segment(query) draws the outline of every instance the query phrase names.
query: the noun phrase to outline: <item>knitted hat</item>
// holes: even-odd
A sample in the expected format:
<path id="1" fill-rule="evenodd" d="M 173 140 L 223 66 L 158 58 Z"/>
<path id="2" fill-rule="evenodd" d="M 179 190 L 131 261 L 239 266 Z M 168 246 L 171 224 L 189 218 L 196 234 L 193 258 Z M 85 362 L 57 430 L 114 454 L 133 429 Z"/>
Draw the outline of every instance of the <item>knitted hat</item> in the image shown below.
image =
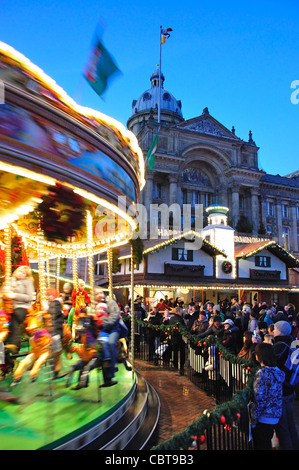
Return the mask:
<path id="1" fill-rule="evenodd" d="M 281 320 L 283 321 L 279 321 L 274 324 L 274 329 L 282 336 L 290 335 L 291 333 L 291 325 L 286 321 L 285 321 Z"/>
<path id="2" fill-rule="evenodd" d="M 220 306 L 216 304 L 216 305 L 213 306 L 213 309 L 219 312 L 220 312 Z"/>
<path id="3" fill-rule="evenodd" d="M 226 319 L 223 324 L 229 324 L 230 326 L 234 326 L 234 324 L 233 320 L 229 319 Z"/>

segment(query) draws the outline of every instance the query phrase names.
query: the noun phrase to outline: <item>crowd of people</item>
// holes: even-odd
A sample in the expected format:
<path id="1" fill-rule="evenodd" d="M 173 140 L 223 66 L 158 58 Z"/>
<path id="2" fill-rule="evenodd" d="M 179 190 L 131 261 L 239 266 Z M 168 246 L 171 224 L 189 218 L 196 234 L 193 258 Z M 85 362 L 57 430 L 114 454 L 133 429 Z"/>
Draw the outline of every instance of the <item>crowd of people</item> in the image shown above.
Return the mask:
<path id="1" fill-rule="evenodd" d="M 106 297 L 102 289 L 97 287 L 94 289 L 95 307 L 92 309 L 90 296 L 83 280 L 78 280 L 78 288 L 73 288 L 70 283 L 65 283 L 61 293 L 54 287 L 46 289 L 46 300 L 41 300 L 39 294 L 35 295 L 34 283 L 31 269 L 27 266 L 20 266 L 13 272 L 10 282 L 2 286 L 2 299 L 11 302 L 12 314 L 7 316 L 7 321 L 1 323 L 1 329 L 7 328 L 3 337 L 6 357 L 7 361 L 12 354 L 16 355 L 18 363 L 13 376 L 13 380 L 10 385 L 14 387 L 20 383 L 24 371 L 29 367 L 31 380 L 35 381 L 43 364 L 50 359 L 52 364 L 53 379 L 61 378 L 61 356 L 64 351 L 70 359 L 73 353 L 78 354 L 78 361 L 72 366 L 67 375 L 66 386 L 70 386 L 72 374 L 79 370 L 78 384 L 72 388 L 76 390 L 88 386 L 89 372 L 96 367 L 102 367 L 104 381 L 103 386 L 110 386 L 118 384 L 114 378 L 117 367 L 117 360 L 125 354 L 119 354 L 119 340 L 126 335 L 127 329 L 121 322 L 120 310 L 115 300 Z M 21 348 L 23 330 L 30 338 L 30 348 L 28 354 L 23 358 L 17 356 Z M 131 369 L 125 360 L 126 369 Z"/>
<path id="2" fill-rule="evenodd" d="M 173 302 L 168 300 L 167 295 L 165 299 L 160 299 L 148 313 L 145 312 L 142 297 L 136 297 L 134 306 L 139 318 L 153 325 L 174 325 L 178 323 L 185 327 L 186 331 L 194 335 L 200 340 L 210 335 L 217 336 L 225 348 L 231 353 L 240 358 L 250 360 L 260 366 L 254 381 L 254 398 L 251 408 L 251 425 L 254 449 L 270 449 L 274 431 L 279 442 L 279 447 L 284 450 L 299 449 L 299 441 L 298 434 L 294 420 L 293 403 L 297 390 L 294 384 L 290 384 L 292 371 L 286 366 L 293 342 L 299 341 L 299 315 L 292 304 L 281 306 L 275 303 L 270 305 L 255 302 L 253 305 L 239 301 L 235 298 L 218 304 L 208 301 L 203 305 L 191 301 L 184 309 L 182 300 L 178 298 Z M 185 359 L 185 344 L 179 331 L 174 331 L 171 336 L 171 346 L 162 351 L 164 356 L 162 360 L 167 361 L 167 354 L 172 354 L 174 367 L 179 368 L 183 374 Z M 149 359 L 153 359 L 155 353 L 164 341 L 163 332 L 153 328 L 148 330 Z M 130 310 L 127 304 L 124 315 L 129 315 Z"/>
<path id="3" fill-rule="evenodd" d="M 164 343 L 168 343 L 163 353 L 163 359 L 167 364 L 172 356 L 173 366 L 184 373 L 185 357 L 185 342 L 179 329 L 175 328 L 177 324 L 200 340 L 211 335 L 216 336 L 228 351 L 240 358 L 251 360 L 260 365 L 253 384 L 253 400 L 250 409 L 253 442 L 256 449 L 270 449 L 274 431 L 279 442 L 279 447 L 284 450 L 299 449 L 299 439 L 294 420 L 293 401 L 296 394 L 295 384 L 290 380 L 292 372 L 286 364 L 294 341 L 299 341 L 299 315 L 291 303 L 281 307 L 276 304 L 269 305 L 265 303 L 252 305 L 241 302 L 234 298 L 230 302 L 197 304 L 192 301 L 185 307 L 183 301 L 179 297 L 175 299 L 162 298 L 146 313 L 142 297 L 138 296 L 134 302 L 134 310 L 137 318 L 154 326 L 169 325 L 174 327 L 171 335 L 171 343 L 167 341 L 163 329 L 150 328 L 146 331 L 149 348 L 149 359 L 153 359 L 157 351 Z M 79 371 L 78 381 L 75 390 L 88 386 L 89 372 L 101 364 L 104 380 L 103 386 L 111 386 L 117 384 L 114 376 L 117 369 L 118 349 L 120 338 L 128 335 L 129 331 L 123 323 L 122 318 L 130 318 L 130 306 L 121 307 L 115 300 L 105 296 L 101 288 L 94 288 L 95 308 L 90 308 L 91 301 L 84 282 L 80 279 L 75 290 L 70 283 L 64 284 L 62 293 L 53 288 L 47 289 L 47 300 L 39 309 L 39 315 L 32 315 L 34 308 L 34 285 L 30 267 L 20 266 L 13 274 L 9 286 L 3 286 L 2 297 L 11 302 L 13 308 L 4 342 L 6 351 L 17 353 L 21 346 L 21 326 L 25 324 L 25 330 L 31 337 L 31 348 L 27 356 L 19 361 L 11 385 L 15 386 L 19 384 L 24 370 L 31 366 L 30 375 L 33 382 L 37 377 L 41 366 L 51 355 L 53 367 L 53 379 L 59 378 L 61 369 L 61 355 L 66 344 L 68 355 L 75 353 L 80 357 L 67 374 L 66 386 L 70 386 L 73 373 Z"/>

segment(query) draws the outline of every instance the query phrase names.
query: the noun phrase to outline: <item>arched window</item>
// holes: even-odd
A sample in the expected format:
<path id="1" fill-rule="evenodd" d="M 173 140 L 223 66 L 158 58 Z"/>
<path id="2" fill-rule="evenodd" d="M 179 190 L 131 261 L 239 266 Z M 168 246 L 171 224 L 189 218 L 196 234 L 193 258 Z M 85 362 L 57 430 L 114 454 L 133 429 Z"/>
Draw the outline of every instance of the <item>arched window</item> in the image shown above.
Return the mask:
<path id="1" fill-rule="evenodd" d="M 143 101 L 147 101 L 151 100 L 151 94 L 147 92 L 145 93 L 144 93 L 143 97 Z"/>

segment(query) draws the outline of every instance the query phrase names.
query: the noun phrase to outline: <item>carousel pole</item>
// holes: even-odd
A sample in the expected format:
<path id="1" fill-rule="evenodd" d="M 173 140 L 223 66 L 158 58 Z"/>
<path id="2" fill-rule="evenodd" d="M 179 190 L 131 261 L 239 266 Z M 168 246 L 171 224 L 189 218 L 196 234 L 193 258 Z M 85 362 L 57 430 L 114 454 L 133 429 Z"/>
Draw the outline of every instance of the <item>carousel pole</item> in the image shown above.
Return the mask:
<path id="1" fill-rule="evenodd" d="M 87 210 L 86 213 L 86 221 L 87 237 L 87 241 L 88 263 L 88 275 L 89 281 L 91 288 L 90 297 L 91 303 L 93 310 L 95 307 L 94 284 L 94 274 L 93 251 L 93 218 L 91 212 Z"/>
<path id="2" fill-rule="evenodd" d="M 73 252 L 72 257 L 73 276 L 73 285 L 74 289 L 77 289 L 78 287 L 78 270 L 77 257 L 77 253 L 75 252 Z"/>
<path id="3" fill-rule="evenodd" d="M 11 240 L 12 232 L 11 225 L 9 225 L 4 228 L 5 257 L 5 277 L 4 279 L 5 291 L 10 291 L 11 285 L 12 265 L 11 244 Z M 4 303 L 4 307 L 7 314 L 10 315 L 12 314 L 13 310 L 12 300 L 5 297 L 3 299 Z"/>
<path id="4" fill-rule="evenodd" d="M 50 285 L 50 260 L 48 256 L 46 259 L 46 269 L 47 277 L 46 275 L 47 279 L 47 288 L 48 288 L 52 287 Z"/>
<path id="5" fill-rule="evenodd" d="M 11 245 L 11 225 L 9 225 L 4 228 L 4 233 L 5 253 L 5 286 L 10 286 L 11 280 L 12 270 L 12 266 Z"/>
<path id="6" fill-rule="evenodd" d="M 58 292 L 59 290 L 59 286 L 60 282 L 59 284 L 60 270 L 60 263 L 61 259 L 59 255 L 57 258 L 56 265 L 56 288 Z"/>
<path id="7" fill-rule="evenodd" d="M 131 358 L 132 372 L 134 376 L 134 362 L 135 342 L 135 321 L 134 300 L 134 260 L 133 251 L 133 247 L 131 244 Z"/>
<path id="8" fill-rule="evenodd" d="M 108 276 L 108 282 L 109 296 L 112 300 L 113 297 L 113 293 L 112 278 L 112 250 L 110 246 L 108 246 L 107 251 L 107 258 Z"/>

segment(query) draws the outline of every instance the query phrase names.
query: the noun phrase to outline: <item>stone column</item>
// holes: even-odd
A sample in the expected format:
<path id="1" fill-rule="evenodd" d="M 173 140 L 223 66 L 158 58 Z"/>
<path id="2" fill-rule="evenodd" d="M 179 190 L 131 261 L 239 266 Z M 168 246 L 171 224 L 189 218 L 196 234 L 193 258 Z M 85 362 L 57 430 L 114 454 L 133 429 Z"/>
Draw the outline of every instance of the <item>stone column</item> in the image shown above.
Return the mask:
<path id="1" fill-rule="evenodd" d="M 144 204 L 146 208 L 148 216 L 149 218 L 150 210 L 150 206 L 152 202 L 153 196 L 153 174 L 152 172 L 148 172 L 146 175 L 146 183 L 144 189 L 144 196 L 143 201 L 144 199 Z"/>
<path id="2" fill-rule="evenodd" d="M 262 199 L 261 204 L 261 218 L 263 225 L 264 223 L 265 229 L 267 225 L 266 220 L 267 216 L 266 213 L 266 200 L 264 199 Z"/>
<path id="3" fill-rule="evenodd" d="M 259 208 L 258 189 L 256 188 L 251 188 L 251 205 L 252 219 L 253 229 L 253 233 L 257 234 L 258 233 L 259 225 Z"/>
<path id="4" fill-rule="evenodd" d="M 234 228 L 237 224 L 239 219 L 239 192 L 240 186 L 233 183 L 232 190 L 232 220 Z"/>
<path id="5" fill-rule="evenodd" d="M 219 188 L 219 204 L 220 204 L 226 207 L 228 206 L 228 201 L 227 188 L 225 184 L 221 184 Z"/>
<path id="6" fill-rule="evenodd" d="M 280 198 L 277 198 L 276 201 L 276 220 L 277 236 L 277 240 L 278 244 L 282 246 L 283 245 L 282 230 L 282 221 L 281 206 L 282 202 Z"/>
<path id="7" fill-rule="evenodd" d="M 290 251 L 293 252 L 298 252 L 298 245 L 297 226 L 297 222 L 296 205 L 296 201 L 291 201 L 290 204 L 290 217 L 291 221 L 290 236 Z"/>
<path id="8" fill-rule="evenodd" d="M 180 204 L 180 199 L 181 195 L 180 191 L 178 194 L 178 192 L 177 175 L 169 175 L 169 205 L 173 204 L 174 203 Z"/>

